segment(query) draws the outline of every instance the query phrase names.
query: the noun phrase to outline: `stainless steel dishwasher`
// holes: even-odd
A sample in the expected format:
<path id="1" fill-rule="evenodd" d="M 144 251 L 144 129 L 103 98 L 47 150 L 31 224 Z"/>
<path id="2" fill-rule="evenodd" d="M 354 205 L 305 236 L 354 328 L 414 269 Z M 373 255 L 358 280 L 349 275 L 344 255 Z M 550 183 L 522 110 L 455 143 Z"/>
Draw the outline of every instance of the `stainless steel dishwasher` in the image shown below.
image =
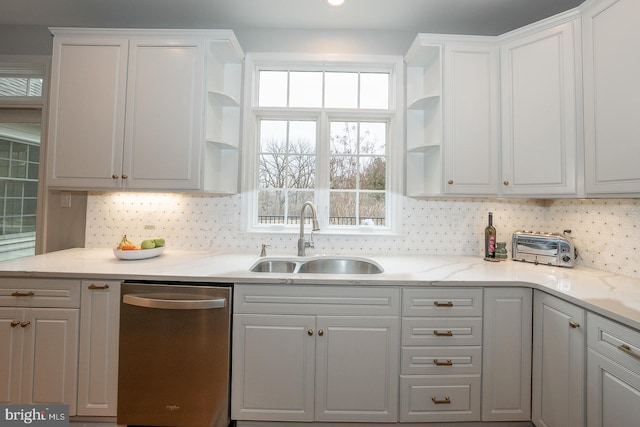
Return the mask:
<path id="1" fill-rule="evenodd" d="M 227 427 L 230 422 L 229 418 L 231 285 L 209 285 L 168 283 L 126 282 L 121 287 L 121 298 L 117 421 L 118 425 L 153 426 L 194 426 Z"/>

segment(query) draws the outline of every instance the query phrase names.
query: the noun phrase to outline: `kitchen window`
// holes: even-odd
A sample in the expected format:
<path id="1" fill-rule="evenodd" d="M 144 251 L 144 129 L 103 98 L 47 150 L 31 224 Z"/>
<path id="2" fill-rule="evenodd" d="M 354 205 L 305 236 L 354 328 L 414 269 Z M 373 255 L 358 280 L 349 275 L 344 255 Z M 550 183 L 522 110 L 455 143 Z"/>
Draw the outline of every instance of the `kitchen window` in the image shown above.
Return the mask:
<path id="1" fill-rule="evenodd" d="M 251 123 L 244 136 L 244 159 L 245 181 L 243 191 L 243 211 L 246 228 L 251 231 L 293 231 L 299 229 L 300 210 L 306 200 L 316 204 L 321 230 L 341 233 L 364 232 L 394 232 L 399 219 L 403 137 L 402 128 L 402 110 L 397 108 L 402 90 L 402 60 L 396 57 L 331 57 L 330 61 L 315 55 L 288 55 L 281 58 L 248 54 L 247 58 L 246 99 L 245 123 Z"/>

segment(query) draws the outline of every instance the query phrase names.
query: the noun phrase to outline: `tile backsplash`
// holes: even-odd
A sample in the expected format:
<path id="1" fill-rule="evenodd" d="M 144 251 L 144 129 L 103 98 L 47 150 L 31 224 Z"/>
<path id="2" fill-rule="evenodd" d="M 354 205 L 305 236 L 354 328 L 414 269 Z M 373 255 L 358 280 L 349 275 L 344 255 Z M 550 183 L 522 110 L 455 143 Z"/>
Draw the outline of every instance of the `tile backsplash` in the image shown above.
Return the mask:
<path id="1" fill-rule="evenodd" d="M 482 252 L 482 240 L 488 212 L 493 212 L 499 241 L 506 241 L 510 254 L 512 233 L 520 229 L 539 231 L 559 232 L 569 229 L 579 251 L 578 264 L 640 279 L 640 199 L 576 199 L 544 200 L 526 199 L 435 199 L 421 200 L 403 198 L 402 229 L 401 234 L 381 236 L 363 233 L 359 235 L 314 234 L 315 249 L 308 249 L 309 254 L 332 253 L 372 255 L 377 254 L 418 254 L 479 256 Z M 295 255 L 298 234 L 268 233 L 248 233 L 240 231 L 240 196 L 218 197 L 199 194 L 147 193 L 95 193 L 88 196 L 85 246 L 90 248 L 115 246 L 124 233 L 134 241 L 155 237 L 164 237 L 172 249 L 226 251 L 259 254 L 261 243 L 270 245 L 269 254 Z"/>

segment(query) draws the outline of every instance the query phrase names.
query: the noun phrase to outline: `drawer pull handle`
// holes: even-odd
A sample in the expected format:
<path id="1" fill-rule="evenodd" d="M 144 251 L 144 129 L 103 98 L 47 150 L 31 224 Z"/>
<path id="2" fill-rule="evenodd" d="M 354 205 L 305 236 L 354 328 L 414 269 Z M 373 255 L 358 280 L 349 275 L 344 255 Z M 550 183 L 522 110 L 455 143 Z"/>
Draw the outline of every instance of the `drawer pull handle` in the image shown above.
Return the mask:
<path id="1" fill-rule="evenodd" d="M 10 324 L 11 327 L 13 328 L 19 325 L 20 325 L 21 322 L 18 320 L 13 320 Z"/>
<path id="2" fill-rule="evenodd" d="M 452 360 L 440 361 L 438 359 L 434 359 L 433 361 L 434 365 L 439 366 L 451 366 L 453 365 Z"/>
<path id="3" fill-rule="evenodd" d="M 434 301 L 434 305 L 437 307 L 453 307 L 453 303 L 452 301 L 444 302 Z"/>
<path id="4" fill-rule="evenodd" d="M 108 284 L 102 285 L 98 285 L 92 284 L 88 286 L 88 289 L 93 290 L 105 290 L 109 288 L 109 286 Z"/>
<path id="5" fill-rule="evenodd" d="M 569 324 L 570 327 L 574 329 L 579 328 L 580 326 L 580 324 L 576 322 L 572 321 L 570 321 Z"/>
<path id="6" fill-rule="evenodd" d="M 635 353 L 630 347 L 630 346 L 626 344 L 621 344 L 623 345 L 618 346 L 618 349 L 629 355 L 634 358 L 640 360 L 640 354 Z"/>
<path id="7" fill-rule="evenodd" d="M 18 297 L 27 297 L 35 295 L 35 292 L 31 291 L 27 292 L 23 292 L 17 291 L 11 294 L 11 296 Z"/>
<path id="8" fill-rule="evenodd" d="M 453 332 L 450 330 L 443 332 L 436 330 L 433 331 L 434 335 L 438 336 L 442 336 L 449 337 L 453 336 Z"/>
<path id="9" fill-rule="evenodd" d="M 447 396 L 443 399 L 438 399 L 438 398 L 434 396 L 430 399 L 432 400 L 434 404 L 450 404 L 451 402 L 451 400 L 449 396 Z"/>

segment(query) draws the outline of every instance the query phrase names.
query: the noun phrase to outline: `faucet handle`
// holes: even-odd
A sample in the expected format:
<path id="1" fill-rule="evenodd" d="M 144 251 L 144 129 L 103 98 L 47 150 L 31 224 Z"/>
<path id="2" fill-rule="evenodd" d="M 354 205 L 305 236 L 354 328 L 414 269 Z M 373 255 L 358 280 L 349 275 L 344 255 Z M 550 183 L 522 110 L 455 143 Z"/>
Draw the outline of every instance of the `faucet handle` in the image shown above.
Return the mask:
<path id="1" fill-rule="evenodd" d="M 266 249 L 270 247 L 271 247 L 271 245 L 263 244 L 261 246 L 261 251 L 260 256 L 263 257 L 267 256 Z"/>

